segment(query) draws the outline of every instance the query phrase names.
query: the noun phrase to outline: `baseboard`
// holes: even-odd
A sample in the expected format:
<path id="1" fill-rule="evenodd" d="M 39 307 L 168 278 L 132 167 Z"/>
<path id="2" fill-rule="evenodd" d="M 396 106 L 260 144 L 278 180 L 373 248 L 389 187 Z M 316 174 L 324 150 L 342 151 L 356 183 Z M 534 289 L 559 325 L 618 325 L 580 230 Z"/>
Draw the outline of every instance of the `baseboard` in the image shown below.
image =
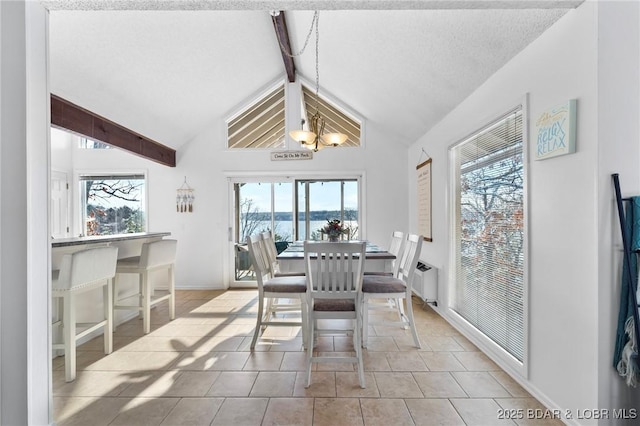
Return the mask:
<path id="1" fill-rule="evenodd" d="M 547 409 L 552 413 L 560 413 L 560 420 L 565 424 L 569 426 L 580 426 L 581 424 L 574 418 L 568 419 L 564 417 L 567 410 L 560 407 L 550 398 L 543 392 L 530 382 L 519 375 L 500 357 L 496 357 L 492 350 L 486 346 L 483 342 L 478 339 L 463 328 L 458 326 L 446 313 L 442 306 L 435 306 L 431 305 L 429 306 L 461 334 L 477 347 L 525 390 L 535 398 Z"/>

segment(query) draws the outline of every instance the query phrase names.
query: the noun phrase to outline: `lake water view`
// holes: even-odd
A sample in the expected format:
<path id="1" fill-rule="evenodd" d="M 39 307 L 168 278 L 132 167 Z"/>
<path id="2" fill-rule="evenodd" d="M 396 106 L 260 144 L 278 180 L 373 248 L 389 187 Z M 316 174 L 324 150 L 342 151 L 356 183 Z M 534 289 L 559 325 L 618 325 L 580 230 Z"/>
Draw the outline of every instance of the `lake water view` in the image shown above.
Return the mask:
<path id="1" fill-rule="evenodd" d="M 294 240 L 293 226 L 293 222 L 289 220 L 290 221 L 275 221 L 273 230 L 277 240 L 289 241 L 290 242 Z M 254 232 L 261 232 L 270 230 L 271 226 L 271 221 L 258 221 L 258 224 Z M 316 232 L 324 226 L 327 222 L 325 219 L 320 221 L 310 221 L 310 227 L 311 233 Z M 305 222 L 302 221 L 298 223 L 300 239 L 302 239 L 305 234 Z M 357 228 L 357 221 L 345 221 L 345 225 L 351 228 Z M 244 235 L 242 228 L 240 235 Z"/>

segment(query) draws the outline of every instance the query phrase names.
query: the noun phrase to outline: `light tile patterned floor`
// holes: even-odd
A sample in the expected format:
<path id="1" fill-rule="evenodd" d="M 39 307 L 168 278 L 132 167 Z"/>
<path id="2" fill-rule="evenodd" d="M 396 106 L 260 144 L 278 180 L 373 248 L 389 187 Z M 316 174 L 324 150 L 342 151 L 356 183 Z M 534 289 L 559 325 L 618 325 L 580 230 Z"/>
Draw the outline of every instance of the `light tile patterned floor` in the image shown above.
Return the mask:
<path id="1" fill-rule="evenodd" d="M 254 352 L 249 351 L 257 306 L 257 290 L 230 290 L 226 291 L 177 291 L 177 318 L 169 323 L 167 307 L 161 305 L 152 311 L 152 332 L 145 336 L 142 332 L 142 322 L 137 318 L 119 326 L 114 336 L 114 353 L 104 356 L 101 336 L 79 347 L 77 354 L 77 379 L 71 383 L 64 383 L 64 357 L 53 359 L 54 418 L 58 425 L 402 425 L 562 425 L 559 421 L 526 419 L 527 410 L 545 408 L 429 307 L 423 307 L 419 300 L 413 300 L 422 348 L 416 350 L 409 332 L 398 327 L 370 326 L 368 348 L 363 351 L 367 388 L 358 387 L 357 373 L 351 364 L 314 365 L 311 388 L 305 389 L 305 360 L 299 327 L 268 327 Z M 316 350 L 324 352 L 348 352 L 353 350 L 350 338 L 338 335 L 319 337 Z M 524 410 L 524 419 L 499 420 L 499 410 Z"/>

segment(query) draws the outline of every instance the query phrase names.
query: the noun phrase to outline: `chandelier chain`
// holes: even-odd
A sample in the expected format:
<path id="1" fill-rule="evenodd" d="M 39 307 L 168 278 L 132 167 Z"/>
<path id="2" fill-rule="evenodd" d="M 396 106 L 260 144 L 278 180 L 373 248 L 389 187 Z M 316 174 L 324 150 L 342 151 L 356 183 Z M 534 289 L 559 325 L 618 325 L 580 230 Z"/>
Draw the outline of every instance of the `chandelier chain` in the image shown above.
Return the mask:
<path id="1" fill-rule="evenodd" d="M 317 10 L 315 13 L 315 26 L 316 32 L 315 30 L 316 35 L 315 46 L 315 65 L 316 79 L 315 84 L 316 82 L 315 91 L 315 105 L 316 113 L 319 113 L 319 13 Z"/>
<path id="2" fill-rule="evenodd" d="M 297 53 L 289 53 L 285 47 L 282 43 L 279 32 L 277 30 L 276 33 L 277 39 L 281 50 L 285 55 L 292 58 L 297 57 L 303 54 L 306 49 L 310 39 L 312 33 L 315 25 L 316 29 L 316 38 L 317 36 L 317 23 L 319 16 L 319 12 L 315 11 L 310 27 L 303 46 Z"/>

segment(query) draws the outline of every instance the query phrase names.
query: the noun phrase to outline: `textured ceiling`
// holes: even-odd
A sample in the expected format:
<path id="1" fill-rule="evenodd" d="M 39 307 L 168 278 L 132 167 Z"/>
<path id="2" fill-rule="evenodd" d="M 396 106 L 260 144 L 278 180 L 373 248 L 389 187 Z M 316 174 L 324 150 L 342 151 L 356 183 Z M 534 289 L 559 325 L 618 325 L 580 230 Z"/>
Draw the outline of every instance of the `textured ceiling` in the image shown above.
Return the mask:
<path id="1" fill-rule="evenodd" d="M 180 1 L 150 2 L 86 1 L 44 1 L 50 9 L 50 79 L 52 92 L 164 144 L 177 148 L 231 112 L 261 89 L 286 75 L 268 10 L 240 10 L 245 3 L 275 6 L 284 9 L 295 6 L 306 9 L 311 5 L 323 9 L 320 15 L 320 88 L 363 116 L 369 123 L 397 135 L 395 142 L 407 145 L 426 132 L 490 76 L 536 38 L 578 2 L 546 2 L 545 9 L 523 9 L 515 6 L 542 2 L 425 1 L 373 2 L 260 2 Z M 309 29 L 313 12 L 306 10 L 287 10 L 286 17 L 294 50 L 299 50 Z M 316 81 L 313 47 L 295 60 L 298 73 L 309 81 Z M 165 9 L 176 9 L 178 3 L 196 10 L 67 10 L 137 6 L 128 9 L 148 9 L 162 3 Z M 443 6 L 452 4 L 477 6 L 458 9 Z M 338 3 L 344 7 L 340 10 L 329 10 L 329 5 Z M 486 8 L 499 3 L 507 9 Z M 220 10 L 222 2 L 234 10 Z M 359 7 L 346 8 L 349 3 L 357 3 Z M 376 8 L 385 4 L 390 8 L 385 10 Z M 361 7 L 368 3 L 370 11 Z"/>

